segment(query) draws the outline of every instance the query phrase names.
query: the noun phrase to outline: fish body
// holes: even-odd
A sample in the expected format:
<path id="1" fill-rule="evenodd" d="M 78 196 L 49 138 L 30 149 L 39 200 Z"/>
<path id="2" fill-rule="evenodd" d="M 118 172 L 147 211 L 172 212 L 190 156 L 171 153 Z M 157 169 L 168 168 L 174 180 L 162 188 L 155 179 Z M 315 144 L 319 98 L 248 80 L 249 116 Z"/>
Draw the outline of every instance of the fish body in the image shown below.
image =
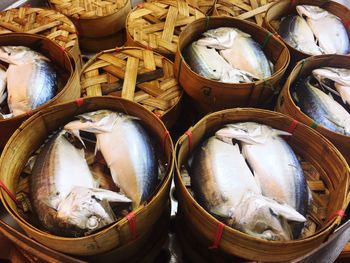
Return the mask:
<path id="1" fill-rule="evenodd" d="M 253 176 L 240 151 L 238 144 L 226 143 L 214 137 L 210 137 L 196 152 L 192 163 L 191 172 L 191 184 L 196 198 L 203 207 L 211 213 L 219 217 L 234 219 L 234 227 L 248 234 L 258 237 L 270 240 L 289 240 L 292 234 L 286 220 L 305 221 L 305 218 L 292 208 L 286 205 L 282 205 L 271 199 L 262 196 L 261 191 Z"/>
<path id="2" fill-rule="evenodd" d="M 155 152 L 150 139 L 146 131 L 136 118 L 120 113 L 113 112 L 106 110 L 95 111 L 77 116 L 80 120 L 72 121 L 63 128 L 79 138 L 79 131 L 91 132 L 96 134 L 97 142 L 97 149 L 100 150 L 106 162 L 110 169 L 113 180 L 115 183 L 133 202 L 134 207 L 139 206 L 143 201 L 147 200 L 155 188 L 158 176 Z"/>
<path id="3" fill-rule="evenodd" d="M 322 87 L 327 87 L 328 89 L 332 89 L 326 85 L 328 80 L 334 81 L 334 85 L 344 103 L 346 103 L 350 105 L 350 70 L 348 69 L 340 68 L 328 67 L 324 67 L 322 68 L 314 69 L 312 72 L 313 75 L 318 81 Z"/>
<path id="4" fill-rule="evenodd" d="M 295 91 L 294 98 L 297 104 L 303 112 L 311 118 L 317 123 L 334 132 L 342 134 L 350 137 L 350 116 L 348 112 L 337 102 L 333 98 L 314 86 L 310 82 L 312 78 L 309 77 L 296 83 L 295 87 Z"/>
<path id="5" fill-rule="evenodd" d="M 6 71 L 4 71 L 1 67 L 0 70 L 0 104 L 4 101 L 5 101 L 7 96 L 6 87 Z"/>
<path id="6" fill-rule="evenodd" d="M 316 44 L 313 33 L 311 29 L 305 20 L 301 17 L 297 15 L 289 15 L 283 19 L 280 24 L 279 31 L 280 36 L 291 46 L 296 49 L 302 52 L 312 55 L 320 55 L 324 53 L 321 48 Z"/>
<path id="7" fill-rule="evenodd" d="M 267 58 L 260 45 L 249 36 L 243 36 L 241 35 L 237 37 L 236 36 L 233 47 L 226 49 L 220 51 L 220 55 L 227 61 L 235 68 L 248 72 L 257 79 L 264 79 L 270 77 L 272 73 L 269 62 Z"/>
<path id="8" fill-rule="evenodd" d="M 305 5 L 298 5 L 296 9 L 300 16 L 306 16 L 306 20 L 314 35 L 317 40 L 319 47 L 327 54 L 347 54 L 349 51 L 349 38 L 346 30 L 340 19 L 336 16 L 329 12 L 317 6 Z"/>
<path id="9" fill-rule="evenodd" d="M 231 66 L 215 49 L 206 47 L 207 46 L 198 45 L 197 42 L 193 42 L 185 51 L 184 54 L 187 62 L 193 71 L 202 76 L 206 78 L 227 83 L 235 83 L 250 82 L 254 81 L 255 77 L 251 74 L 242 70 L 236 69 Z"/>
<path id="10" fill-rule="evenodd" d="M 51 139 L 44 147 L 37 157 L 30 180 L 30 187 L 32 195 L 33 205 L 39 220 L 46 229 L 55 234 L 65 236 L 81 236 L 90 231 L 98 229 L 115 221 L 114 215 L 107 201 L 130 202 L 128 198 L 117 193 L 102 189 L 98 189 L 85 159 L 83 150 L 79 150 L 72 145 L 64 136 L 65 132 L 61 131 Z"/>
<path id="11" fill-rule="evenodd" d="M 0 49 L 0 60 L 9 63 L 9 66 L 7 70 L 7 79 L 8 105 L 10 110 L 14 116 L 22 114 L 34 109 L 43 104 L 55 96 L 57 88 L 57 75 L 49 59 L 38 53 L 26 47 L 20 46 L 2 46 Z"/>

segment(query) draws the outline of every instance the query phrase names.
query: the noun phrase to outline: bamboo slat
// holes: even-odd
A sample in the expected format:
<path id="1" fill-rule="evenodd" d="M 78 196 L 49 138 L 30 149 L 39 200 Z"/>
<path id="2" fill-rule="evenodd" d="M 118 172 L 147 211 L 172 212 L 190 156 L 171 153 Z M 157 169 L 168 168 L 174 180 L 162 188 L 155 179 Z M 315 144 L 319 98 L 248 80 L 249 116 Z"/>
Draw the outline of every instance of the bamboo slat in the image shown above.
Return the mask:
<path id="1" fill-rule="evenodd" d="M 313 129 L 299 122 L 293 132 L 292 136 L 288 138 L 288 143 L 299 157 L 306 177 L 309 182 L 319 180 L 323 182 L 323 186 L 312 191 L 313 200 L 311 213 L 307 216 L 307 230 L 301 238 L 284 242 L 276 241 L 269 241 L 251 236 L 225 225 L 217 249 L 213 250 L 208 249 L 216 239 L 218 231 L 219 221 L 199 205 L 193 197 L 189 186 L 190 180 L 182 171 L 182 166 L 193 151 L 199 146 L 203 139 L 213 135 L 221 127 L 228 123 L 247 121 L 252 121 L 265 124 L 277 129 L 287 131 L 295 121 L 291 118 L 281 113 L 264 110 L 249 108 L 236 108 L 217 112 L 207 115 L 191 128 L 177 142 L 175 150 L 176 154 L 175 161 L 176 168 L 175 179 L 176 191 L 178 202 L 178 222 L 178 232 L 191 238 L 196 245 L 195 250 L 199 251 L 199 255 L 209 262 L 235 262 L 237 256 L 249 261 L 272 262 L 290 261 L 304 255 L 321 244 L 341 221 L 340 217 L 334 216 L 338 210 L 345 210 L 348 204 L 347 196 L 349 187 L 349 167 L 344 158 L 336 148 L 326 139 Z"/>
<path id="2" fill-rule="evenodd" d="M 288 66 L 290 58 L 288 49 L 281 40 L 274 36 L 266 30 L 251 22 L 235 18 L 234 17 L 210 17 L 209 19 L 203 18 L 197 20 L 188 25 L 181 34 L 179 39 L 179 43 L 175 57 L 174 70 L 179 82 L 194 103 L 197 111 L 203 114 L 227 108 L 252 106 L 253 107 L 269 107 L 269 103 L 275 99 L 280 90 L 280 86 L 279 82 Z M 273 74 L 267 79 L 249 83 L 236 83 L 238 84 L 225 83 L 205 78 L 191 70 L 190 66 L 186 63 L 186 59 L 183 54 L 184 49 L 190 44 L 198 39 L 205 31 L 221 27 L 232 27 L 237 28 L 246 33 L 250 34 L 255 41 L 264 47 L 263 50 L 267 57 L 274 65 Z"/>
<path id="3" fill-rule="evenodd" d="M 254 22 L 260 26 L 262 26 L 264 14 L 272 4 L 274 2 L 278 0 L 217 0 L 214 6 L 213 14 L 220 16 L 228 16 L 235 17 L 241 19 L 247 19 Z"/>
<path id="4" fill-rule="evenodd" d="M 178 41 L 178 37 L 183 29 L 183 27 L 199 18 L 204 17 L 203 13 L 189 5 L 183 0 L 161 0 L 159 1 L 145 2 L 132 10 L 129 14 L 126 22 L 127 40 L 127 45 L 132 46 L 139 46 L 151 49 L 171 58 L 175 54 Z"/>
<path id="5" fill-rule="evenodd" d="M 30 115 L 50 106 L 71 100 L 79 97 L 80 91 L 79 73 L 75 62 L 71 55 L 62 49 L 58 44 L 43 36 L 24 33 L 11 33 L 0 35 L 0 46 L 13 45 L 20 45 L 27 46 L 41 53 L 50 59 L 55 66 L 56 71 L 58 78 L 58 91 L 55 97 L 46 103 L 38 107 L 31 112 L 19 115 L 9 119 L 0 120 L 0 128 L 1 132 L 0 141 L 0 150 L 4 147 L 7 141 L 15 130 L 20 126 L 22 122 L 26 120 Z M 1 112 L 5 114 L 9 112 Z"/>
<path id="6" fill-rule="evenodd" d="M 186 2 L 190 5 L 199 9 L 203 14 L 210 15 L 213 10 L 214 4 L 215 4 L 215 0 L 186 0 Z"/>
<path id="7" fill-rule="evenodd" d="M 301 62 L 297 63 L 291 72 L 282 90 L 280 95 L 276 106 L 276 110 L 285 114 L 289 115 L 303 123 L 311 127 L 314 123 L 314 121 L 300 110 L 300 109 L 295 103 L 291 95 L 293 84 L 298 79 L 310 75 L 313 69 L 324 67 L 333 67 L 350 69 L 350 59 L 348 56 L 334 55 L 323 55 L 319 56 L 314 56 L 307 58 Z M 317 125 L 316 130 L 330 140 L 340 151 L 350 164 L 350 150 L 349 145 L 350 141 L 350 137 L 329 130 L 321 125 Z"/>
<path id="8" fill-rule="evenodd" d="M 21 183 L 22 173 L 27 161 L 40 147 L 52 133 L 73 119 L 76 115 L 101 109 L 107 109 L 128 114 L 139 119 L 141 124 L 150 135 L 160 162 L 165 167 L 156 189 L 149 199 L 133 210 L 136 229 L 131 228 L 129 221 L 123 213 L 120 220 L 101 230 L 86 236 L 75 238 L 69 238 L 53 235 L 41 229 L 33 217 L 30 221 L 11 198 L 1 189 L 1 200 L 7 210 L 26 233 L 30 237 L 54 250 L 73 255 L 86 256 L 98 255 L 102 256 L 105 252 L 120 255 L 109 262 L 125 262 L 126 257 L 140 256 L 143 251 L 151 243 L 159 249 L 158 240 L 150 240 L 150 232 L 154 227 L 159 228 L 166 232 L 166 227 L 161 227 L 162 223 L 168 221 L 161 215 L 169 216 L 169 193 L 174 160 L 173 155 L 173 146 L 170 136 L 163 136 L 168 133 L 166 127 L 154 114 L 146 110 L 138 104 L 125 99 L 108 96 L 83 98 L 79 103 L 75 101 L 64 103 L 45 109 L 34 115 L 29 119 L 14 133 L 2 154 L 0 161 L 0 179 L 12 193 L 17 193 L 22 190 L 21 186 L 29 184 Z M 97 155 L 94 161 L 98 163 L 102 162 Z M 133 238 L 134 230 L 136 231 L 136 239 Z"/>
<path id="9" fill-rule="evenodd" d="M 87 63 L 83 69 L 81 75 L 82 96 L 91 96 L 112 95 L 117 96 L 134 101 L 144 106 L 158 116 L 165 122 L 167 127 L 170 127 L 176 120 L 179 113 L 179 108 L 181 104 L 182 90 L 175 79 L 173 71 L 173 63 L 164 57 L 150 50 L 139 48 L 128 47 L 124 48 L 104 51 L 98 54 Z"/>
<path id="10" fill-rule="evenodd" d="M 0 12 L 0 34 L 15 32 L 20 33 L 29 33 L 42 35 L 47 37 L 55 42 L 60 46 L 68 51 L 72 55 L 80 71 L 82 65 L 78 40 L 77 31 L 73 23 L 64 15 L 54 10 L 38 8 L 22 7 L 18 8 L 12 9 L 6 11 Z"/>

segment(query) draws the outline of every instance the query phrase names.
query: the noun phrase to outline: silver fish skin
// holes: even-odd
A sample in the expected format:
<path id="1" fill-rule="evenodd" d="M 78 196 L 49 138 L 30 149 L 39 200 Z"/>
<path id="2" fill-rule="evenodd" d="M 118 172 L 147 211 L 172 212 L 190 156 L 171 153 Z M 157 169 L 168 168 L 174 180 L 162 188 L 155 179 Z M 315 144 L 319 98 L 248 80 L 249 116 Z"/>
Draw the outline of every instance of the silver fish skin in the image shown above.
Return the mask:
<path id="1" fill-rule="evenodd" d="M 22 114 L 36 108 L 49 100 L 55 96 L 57 89 L 57 74 L 50 60 L 41 54 L 26 47 L 20 46 L 0 46 L 0 60 L 9 63 L 9 66 L 7 70 L 7 79 L 8 105 L 11 112 L 15 116 Z"/>
<path id="2" fill-rule="evenodd" d="M 257 78 L 248 72 L 240 70 L 234 68 L 214 49 L 209 48 L 205 46 L 198 45 L 197 42 L 193 42 L 190 46 L 188 46 L 184 53 L 187 62 L 193 71 L 202 76 L 206 78 L 227 83 L 238 83 L 251 82 L 257 79 Z"/>
<path id="3" fill-rule="evenodd" d="M 321 86 L 327 88 L 328 90 L 332 90 L 332 88 L 328 86 L 327 81 L 329 80 L 334 81 L 334 86 L 338 92 L 344 103 L 346 103 L 350 105 L 350 70 L 348 69 L 340 68 L 328 67 L 324 67 L 322 68 L 314 69 L 312 72 L 313 76 L 317 79 Z"/>
<path id="4" fill-rule="evenodd" d="M 82 236 L 90 231 L 96 230 L 115 221 L 115 217 L 108 203 L 109 201 L 118 202 L 131 202 L 131 200 L 118 193 L 102 189 L 98 189 L 85 159 L 83 150 L 79 150 L 72 145 L 64 136 L 65 132 L 62 131 L 49 140 L 37 157 L 30 180 L 30 187 L 33 206 L 40 222 L 46 229 L 55 234 L 62 236 L 75 237 Z"/>
<path id="5" fill-rule="evenodd" d="M 287 220 L 304 221 L 306 219 L 292 208 L 286 205 L 282 205 L 271 199 L 262 196 L 261 191 L 243 157 L 237 144 L 233 145 L 222 141 L 213 136 L 203 143 L 195 153 L 191 169 L 191 184 L 196 199 L 206 210 L 215 215 L 222 218 L 229 218 L 234 219 L 235 223 L 233 226 L 241 231 L 254 236 L 270 240 L 287 240 L 291 239 L 291 231 L 289 225 L 285 223 Z"/>
<path id="6" fill-rule="evenodd" d="M 252 169 L 264 196 L 274 199 L 278 202 L 287 204 L 295 209 L 304 216 L 306 215 L 308 203 L 308 191 L 306 181 L 300 164 L 292 148 L 278 135 L 286 135 L 287 133 L 272 128 L 266 125 L 253 122 L 237 122 L 239 123 L 229 124 L 216 132 L 216 136 L 225 140 L 241 140 L 242 153 Z"/>
<path id="7" fill-rule="evenodd" d="M 311 118 L 317 123 L 334 132 L 348 136 L 350 136 L 350 114 L 336 101 L 329 95 L 328 95 L 310 83 L 311 79 L 309 76 L 308 78 L 300 80 L 294 84 L 295 89 L 295 93 L 293 95 L 295 101 L 302 111 Z"/>
<path id="8" fill-rule="evenodd" d="M 96 145 L 98 150 L 100 150 L 110 170 L 114 182 L 121 190 L 127 196 L 133 201 L 133 206 L 136 207 L 148 199 L 155 189 L 158 176 L 158 170 L 155 152 L 149 135 L 136 118 L 125 114 L 113 112 L 108 110 L 98 110 L 100 111 L 90 112 L 77 116 L 80 120 L 73 121 L 65 125 L 64 129 L 80 139 L 79 131 L 84 131 L 96 134 L 97 141 Z"/>
<path id="9" fill-rule="evenodd" d="M 5 101 L 7 97 L 6 86 L 6 71 L 4 71 L 1 67 L 0 70 L 0 104 L 4 101 Z"/>
<path id="10" fill-rule="evenodd" d="M 349 38 L 346 30 L 343 24 L 339 18 L 331 13 L 317 6 L 305 5 L 299 5 L 295 7 L 297 11 L 300 16 L 306 16 L 306 20 L 312 31 L 321 49 L 327 54 L 347 54 L 349 51 Z"/>
<path id="11" fill-rule="evenodd" d="M 305 20 L 301 17 L 297 15 L 289 15 L 283 19 L 280 24 L 279 30 L 279 34 L 289 45 L 298 50 L 305 53 L 312 55 L 320 55 L 324 53 L 322 49 L 316 44 L 313 33 L 311 29 Z"/>

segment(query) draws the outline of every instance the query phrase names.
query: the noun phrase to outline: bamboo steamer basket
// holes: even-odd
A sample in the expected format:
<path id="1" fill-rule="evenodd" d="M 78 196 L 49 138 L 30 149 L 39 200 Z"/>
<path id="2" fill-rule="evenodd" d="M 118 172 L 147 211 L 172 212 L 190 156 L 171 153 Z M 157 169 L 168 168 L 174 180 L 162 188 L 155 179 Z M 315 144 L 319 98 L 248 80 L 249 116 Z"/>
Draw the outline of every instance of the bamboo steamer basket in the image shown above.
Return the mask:
<path id="1" fill-rule="evenodd" d="M 76 29 L 73 23 L 64 15 L 54 10 L 39 8 L 22 7 L 18 8 L 12 9 L 6 11 L 0 12 L 0 34 L 15 32 L 20 33 L 26 33 L 39 34 L 47 37 L 55 42 L 64 49 L 65 49 L 71 54 L 75 61 L 79 70 L 81 69 L 82 65 L 81 56 Z"/>
<path id="2" fill-rule="evenodd" d="M 349 14 L 347 8 L 337 2 L 324 0 L 282 0 L 274 3 L 267 11 L 264 20 L 264 27 L 277 36 L 283 40 L 278 34 L 278 29 L 279 25 L 278 21 L 283 17 L 287 15 L 292 13 L 296 13 L 295 9 L 296 5 L 313 5 L 318 6 L 339 17 L 347 30 L 348 36 L 350 36 L 350 27 L 348 27 L 348 20 Z M 291 58 L 291 67 L 293 67 L 297 61 L 304 59 L 311 56 L 311 55 L 302 52 L 292 47 L 287 43 L 285 42 L 290 52 Z"/>
<path id="3" fill-rule="evenodd" d="M 262 26 L 265 13 L 272 4 L 274 2 L 278 0 L 245 0 L 241 1 L 235 0 L 217 0 L 214 6 L 213 15 L 218 16 L 226 16 L 235 17 L 241 19 L 247 19 L 254 22 L 260 26 Z"/>
<path id="4" fill-rule="evenodd" d="M 195 106 L 199 112 L 206 113 L 227 108 L 252 106 L 253 107 L 267 107 L 280 91 L 279 82 L 288 66 L 290 58 L 288 50 L 283 42 L 266 30 L 251 22 L 230 17 L 208 17 L 199 19 L 188 25 L 180 35 L 179 42 L 175 58 L 174 69 L 175 75 L 178 76 L 178 81 L 185 91 L 193 101 Z M 221 82 L 205 78 L 191 70 L 182 54 L 182 52 L 187 46 L 200 37 L 202 33 L 210 29 L 221 27 L 221 26 L 230 27 L 235 27 L 251 35 L 254 40 L 261 44 L 267 57 L 274 65 L 274 73 L 267 79 L 249 83 L 234 84 Z"/>
<path id="5" fill-rule="evenodd" d="M 116 0 L 112 1 L 108 0 L 96 0 L 92 1 L 88 0 L 49 0 L 49 3 L 52 8 L 68 16 L 74 23 L 81 37 L 98 38 L 112 35 L 118 32 L 124 28 L 126 17 L 131 8 L 131 4 L 129 0 Z"/>
<path id="6" fill-rule="evenodd" d="M 113 35 L 104 37 L 96 38 L 80 37 L 79 39 L 83 52 L 97 53 L 99 52 L 117 47 L 123 47 L 126 41 L 126 33 L 125 29 L 122 29 L 122 30 Z"/>
<path id="7" fill-rule="evenodd" d="M 1 189 L 1 198 L 4 205 L 7 210 L 26 233 L 30 237 L 52 249 L 68 254 L 86 256 L 100 254 L 128 244 L 134 240 L 133 225 L 137 227 L 137 238 L 146 232 L 154 223 L 158 221 L 168 204 L 168 195 L 170 188 L 171 178 L 173 167 L 173 145 L 168 132 L 162 122 L 153 114 L 136 103 L 124 99 L 108 96 L 79 99 L 42 110 L 23 123 L 10 139 L 3 152 L 0 161 L 0 178 L 11 193 L 16 193 L 19 177 L 25 165 L 26 160 L 37 150 L 50 134 L 79 114 L 100 109 L 108 109 L 126 113 L 139 118 L 144 127 L 149 131 L 156 144 L 163 153 L 160 157 L 167 164 L 165 176 L 155 192 L 148 202 L 133 210 L 134 218 L 130 224 L 126 217 L 116 222 L 110 226 L 95 233 L 87 236 L 76 238 L 60 237 L 43 231 L 28 223 L 18 211 L 16 205 L 4 189 Z"/>
<path id="8" fill-rule="evenodd" d="M 212 12 L 214 7 L 215 1 L 216 0 L 186 0 L 186 2 L 190 4 L 190 5 L 199 9 L 203 14 L 210 15 Z"/>
<path id="9" fill-rule="evenodd" d="M 341 221 L 340 217 L 336 215 L 339 209 L 345 211 L 348 202 L 346 196 L 348 191 L 349 167 L 342 155 L 328 140 L 312 129 L 301 123 L 297 123 L 291 118 L 284 114 L 260 109 L 246 108 L 237 108 L 217 112 L 207 115 L 185 133 L 177 142 L 175 150 L 176 154 L 175 165 L 176 165 L 175 180 L 178 202 L 178 210 L 183 224 L 177 227 L 182 234 L 189 233 L 196 241 L 195 246 L 202 249 L 206 249 L 216 243 L 218 248 L 209 253 L 216 253 L 223 258 L 238 256 L 250 260 L 276 262 L 292 260 L 307 253 L 321 244 Z M 316 228 L 316 232 L 306 237 L 296 240 L 282 242 L 259 239 L 224 225 L 221 235 L 218 231 L 218 227 L 221 223 L 198 204 L 187 189 L 190 178 L 184 180 L 180 172 L 181 167 L 188 157 L 189 153 L 197 147 L 203 138 L 211 135 L 225 124 L 240 121 L 253 121 L 262 123 L 284 131 L 294 128 L 293 133 L 288 139 L 288 143 L 299 156 L 303 158 L 302 162 L 305 173 L 306 165 L 314 167 L 318 173 L 307 173 L 307 181 L 313 196 L 312 212 L 308 221 L 312 221 Z M 319 190 L 326 191 L 320 195 Z"/>
<path id="10" fill-rule="evenodd" d="M 76 65 L 73 58 L 67 52 L 62 50 L 56 43 L 43 36 L 24 33 L 10 33 L 6 34 L 0 35 L 0 46 L 5 45 L 20 45 L 29 47 L 41 53 L 51 59 L 57 69 L 58 81 L 58 92 L 54 98 L 33 110 L 25 114 L 22 114 L 9 119 L 0 120 L 0 128 L 1 132 L 0 141 L 0 150 L 4 147 L 7 141 L 15 130 L 19 127 L 21 123 L 31 115 L 49 106 L 53 105 L 77 98 L 79 97 L 80 93 L 79 73 L 78 73 Z"/>
<path id="11" fill-rule="evenodd" d="M 129 14 L 126 21 L 127 42 L 126 43 L 127 46 L 135 46 L 147 48 L 173 59 L 176 51 L 180 33 L 186 25 L 194 21 L 199 18 L 204 17 L 204 14 L 197 9 L 190 6 L 183 0 L 160 0 L 155 2 L 146 2 L 134 8 Z"/>
<path id="12" fill-rule="evenodd" d="M 339 55 L 321 55 L 307 58 L 297 63 L 288 78 L 282 90 L 277 102 L 276 109 L 278 111 L 288 115 L 309 126 L 313 127 L 333 143 L 340 151 L 350 164 L 350 137 L 329 130 L 321 125 L 319 125 L 312 119 L 302 112 L 292 99 L 291 92 L 291 88 L 294 82 L 301 77 L 305 77 L 311 74 L 313 69 L 324 67 L 337 67 L 350 69 L 350 57 Z"/>
<path id="13" fill-rule="evenodd" d="M 84 67 L 81 74 L 82 96 L 99 96 L 108 94 L 121 97 L 138 103 L 158 116 L 164 122 L 167 127 L 171 127 L 177 119 L 181 109 L 182 88 L 178 85 L 173 72 L 173 63 L 166 58 L 150 50 L 134 47 L 126 47 L 126 48 L 106 50 L 98 54 L 89 61 Z M 149 72 L 156 70 L 163 70 L 163 76 L 153 76 L 150 81 L 137 84 L 137 79 L 142 76 L 142 73 Z M 113 85 L 117 83 L 121 83 L 121 91 L 104 93 L 103 85 Z"/>

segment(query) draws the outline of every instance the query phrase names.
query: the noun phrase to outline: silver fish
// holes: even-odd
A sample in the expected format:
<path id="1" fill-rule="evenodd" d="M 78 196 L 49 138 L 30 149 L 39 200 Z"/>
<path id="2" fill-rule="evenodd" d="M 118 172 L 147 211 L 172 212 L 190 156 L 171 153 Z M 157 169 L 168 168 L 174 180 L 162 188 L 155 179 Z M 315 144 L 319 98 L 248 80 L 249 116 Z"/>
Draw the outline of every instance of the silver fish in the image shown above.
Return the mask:
<path id="1" fill-rule="evenodd" d="M 139 206 L 141 202 L 147 200 L 155 188 L 158 175 L 157 164 L 154 150 L 148 134 L 136 118 L 125 114 L 113 112 L 108 110 L 101 110 L 93 112 L 87 113 L 77 116 L 79 120 L 73 121 L 65 125 L 64 129 L 80 139 L 79 131 L 91 132 L 96 134 L 97 141 L 96 146 L 101 152 L 106 162 L 110 169 L 113 180 L 115 183 L 133 202 L 134 207 Z"/>
<path id="2" fill-rule="evenodd" d="M 128 198 L 118 193 L 102 189 L 98 189 L 85 159 L 83 150 L 79 150 L 72 145 L 65 137 L 65 131 L 61 131 L 47 143 L 37 157 L 30 180 L 30 186 L 34 208 L 39 219 L 43 226 L 52 233 L 63 236 L 81 236 L 90 231 L 96 230 L 115 221 L 114 215 L 108 203 L 109 201 L 118 202 L 132 202 Z"/>
<path id="3" fill-rule="evenodd" d="M 309 201 L 307 184 L 300 164 L 292 148 L 278 135 L 286 135 L 288 133 L 274 129 L 269 126 L 253 122 L 237 122 L 239 123 L 229 124 L 216 132 L 216 137 L 224 141 L 238 140 L 241 142 L 242 152 L 252 170 L 264 196 L 273 199 L 282 204 L 286 204 L 298 211 L 301 215 L 306 216 Z M 298 229 L 293 229 L 293 233 L 295 238 L 299 236 L 302 229 L 299 225 Z"/>
<path id="4" fill-rule="evenodd" d="M 331 91 L 334 90 L 330 87 L 329 87 L 327 83 L 329 80 L 334 81 L 334 86 L 338 92 L 338 94 L 342 99 L 344 103 L 348 103 L 350 106 L 350 71 L 349 69 L 329 67 L 322 67 L 324 68 L 314 69 L 312 72 L 313 76 L 317 79 L 321 86 L 326 88 Z"/>
<path id="5" fill-rule="evenodd" d="M 301 16 L 305 16 L 306 20 L 314 35 L 317 40 L 319 47 L 327 54 L 347 54 L 349 51 L 349 38 L 346 30 L 343 24 L 339 18 L 331 13 L 317 6 L 305 5 L 300 5 L 296 6 L 297 13 Z"/>
<path id="6" fill-rule="evenodd" d="M 57 76 L 50 60 L 41 54 L 26 47 L 20 46 L 2 46 L 0 49 L 0 60 L 9 63 L 7 71 L 8 106 L 14 117 L 34 109 L 43 104 L 55 96 L 57 87 Z"/>
<path id="7" fill-rule="evenodd" d="M 0 105 L 5 99 L 6 101 L 7 96 L 6 87 L 6 73 L 1 67 L 0 69 Z"/>
<path id="8" fill-rule="evenodd" d="M 311 118 L 317 123 L 332 131 L 348 136 L 350 136 L 350 114 L 337 102 L 329 95 L 328 95 L 321 90 L 314 86 L 311 82 L 311 77 L 300 80 L 295 83 L 295 92 L 293 95 L 295 101 L 302 111 Z"/>
<path id="9" fill-rule="evenodd" d="M 298 50 L 305 53 L 312 55 L 320 55 L 324 53 L 322 49 L 316 44 L 313 33 L 311 29 L 305 20 L 301 17 L 297 15 L 289 15 L 283 19 L 280 24 L 279 29 L 279 34 L 289 45 Z"/>
<path id="10" fill-rule="evenodd" d="M 211 213 L 221 218 L 229 218 L 234 219 L 234 227 L 244 232 L 254 236 L 270 240 L 287 240 L 291 239 L 291 233 L 287 220 L 302 222 L 306 219 L 292 208 L 286 205 L 282 205 L 271 199 L 262 196 L 261 191 L 243 157 L 237 144 L 233 145 L 222 141 L 214 137 L 210 137 L 195 153 L 191 169 L 191 184 L 195 197 L 202 206 Z"/>
<path id="11" fill-rule="evenodd" d="M 193 42 L 192 44 L 188 46 L 184 52 L 184 54 L 186 61 L 194 72 L 206 78 L 227 83 L 236 83 L 251 82 L 256 79 L 254 76 L 247 72 L 233 68 L 215 49 L 209 48 L 205 46 L 198 45 L 197 42 Z"/>
<path id="12" fill-rule="evenodd" d="M 218 49 L 220 54 L 233 68 L 248 72 L 256 79 L 263 79 L 271 76 L 272 72 L 270 64 L 260 45 L 252 39 L 250 35 L 236 28 L 224 27 L 221 27 L 209 30 L 203 33 L 204 37 L 197 41 L 197 45 Z"/>

